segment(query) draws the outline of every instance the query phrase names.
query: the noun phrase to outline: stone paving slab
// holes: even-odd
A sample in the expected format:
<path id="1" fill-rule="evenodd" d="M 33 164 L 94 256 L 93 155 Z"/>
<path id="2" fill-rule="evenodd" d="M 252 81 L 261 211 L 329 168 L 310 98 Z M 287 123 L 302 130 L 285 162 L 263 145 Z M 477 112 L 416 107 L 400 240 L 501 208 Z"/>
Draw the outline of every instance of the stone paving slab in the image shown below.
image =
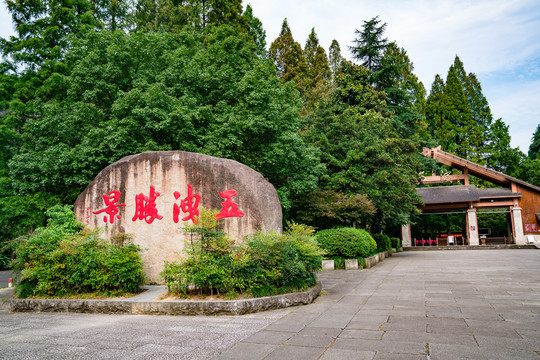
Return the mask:
<path id="1" fill-rule="evenodd" d="M 536 250 L 493 250 L 417 252 L 397 253 L 372 268 L 363 270 L 338 270 L 320 273 L 323 289 L 322 294 L 310 305 L 240 316 L 205 317 L 199 316 L 106 315 L 53 313 L 0 314 L 0 359 L 285 359 L 422 359 L 426 360 L 485 359 L 540 359 L 540 251 Z"/>

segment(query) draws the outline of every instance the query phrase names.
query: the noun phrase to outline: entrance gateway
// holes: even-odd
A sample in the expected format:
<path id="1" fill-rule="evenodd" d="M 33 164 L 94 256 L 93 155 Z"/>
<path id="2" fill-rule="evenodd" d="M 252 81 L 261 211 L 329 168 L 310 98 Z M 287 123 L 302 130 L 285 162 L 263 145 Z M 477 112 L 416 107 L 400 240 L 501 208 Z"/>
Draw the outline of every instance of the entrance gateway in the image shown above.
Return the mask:
<path id="1" fill-rule="evenodd" d="M 424 216 L 431 214 L 460 214 L 464 217 L 462 231 L 451 232 L 445 231 L 436 233 L 428 238 L 423 234 L 419 237 L 413 235 L 410 224 L 402 225 L 402 246 L 430 246 L 459 244 L 464 245 L 478 245 L 482 242 L 482 238 L 490 240 L 490 229 L 479 227 L 478 214 L 507 213 L 507 236 L 496 240 L 520 245 L 524 245 L 531 241 L 540 241 L 540 188 L 520 180 L 443 151 L 440 146 L 433 149 L 424 148 L 422 155 L 435 159 L 442 164 L 461 171 L 461 174 L 438 176 L 434 175 L 424 177 L 422 183 L 427 185 L 459 182 L 463 185 L 440 186 L 417 188 L 417 193 L 423 200 L 424 206 L 420 207 Z M 469 174 L 499 186 L 494 188 L 477 188 L 469 183 Z"/>

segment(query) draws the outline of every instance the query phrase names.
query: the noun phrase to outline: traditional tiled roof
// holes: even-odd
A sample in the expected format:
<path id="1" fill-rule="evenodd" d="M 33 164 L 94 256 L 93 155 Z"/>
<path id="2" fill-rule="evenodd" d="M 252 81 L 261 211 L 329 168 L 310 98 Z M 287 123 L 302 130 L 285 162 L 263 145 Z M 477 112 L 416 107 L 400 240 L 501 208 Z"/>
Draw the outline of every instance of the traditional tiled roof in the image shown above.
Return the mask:
<path id="1" fill-rule="evenodd" d="M 522 193 L 513 193 L 509 188 L 496 188 L 478 189 L 473 185 L 455 185 L 453 186 L 443 186 L 419 188 L 416 189 L 417 193 L 423 200 L 424 204 L 453 203 L 473 202 L 482 200 L 483 199 L 506 198 L 521 197 Z"/>

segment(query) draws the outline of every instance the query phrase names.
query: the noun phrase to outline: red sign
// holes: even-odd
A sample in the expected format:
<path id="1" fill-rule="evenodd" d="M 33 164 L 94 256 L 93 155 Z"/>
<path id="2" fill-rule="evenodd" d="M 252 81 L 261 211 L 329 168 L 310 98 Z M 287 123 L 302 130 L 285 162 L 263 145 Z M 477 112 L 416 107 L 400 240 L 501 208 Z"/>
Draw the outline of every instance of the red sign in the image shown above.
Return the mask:
<path id="1" fill-rule="evenodd" d="M 537 224 L 525 224 L 525 232 L 531 233 L 532 232 L 538 232 L 538 228 Z"/>
<path id="2" fill-rule="evenodd" d="M 121 194 L 119 190 L 113 190 L 107 194 L 102 196 L 106 206 L 106 208 L 93 212 L 93 214 L 99 214 L 105 212 L 109 217 L 110 223 L 113 224 L 115 219 L 120 219 L 120 216 L 118 214 L 119 211 L 118 206 L 127 206 L 124 204 L 115 204 L 119 201 Z M 106 224 L 107 220 L 107 216 L 103 216 L 103 220 Z"/>
<path id="3" fill-rule="evenodd" d="M 232 197 L 237 195 L 236 190 L 233 189 L 225 191 L 219 193 L 221 197 L 227 199 L 221 203 L 223 207 L 220 213 L 216 215 L 216 218 L 219 219 L 230 217 L 243 217 L 244 213 L 238 210 L 238 205 L 231 200 Z"/>
<path id="4" fill-rule="evenodd" d="M 161 194 L 155 191 L 154 186 L 150 186 L 149 196 L 146 196 L 142 193 L 135 196 L 135 213 L 131 221 L 143 220 L 150 225 L 155 219 L 160 220 L 164 218 L 158 212 L 156 200 Z M 199 216 L 199 206 L 201 199 L 201 195 L 193 193 L 193 187 L 188 184 L 187 193 L 186 197 L 180 200 L 180 205 L 175 203 L 173 206 L 173 221 L 178 224 L 181 211 L 187 215 L 181 221 L 192 221 L 197 224 L 197 216 Z M 239 205 L 231 199 L 237 195 L 237 190 L 231 189 L 218 193 L 226 200 L 222 202 L 222 210 L 216 215 L 216 219 L 220 219 L 232 217 L 244 217 L 244 213 L 239 210 Z M 125 204 L 117 204 L 122 193 L 118 190 L 114 190 L 103 196 L 102 195 L 106 208 L 93 212 L 93 214 L 107 213 L 110 223 L 113 224 L 115 219 L 120 219 L 119 211 L 118 207 L 127 205 Z M 182 196 L 180 192 L 175 191 L 173 195 L 176 201 Z M 87 208 L 87 216 L 86 223 L 90 224 L 89 213 L 90 208 Z M 107 224 L 107 216 L 103 216 L 103 221 Z"/>
<path id="5" fill-rule="evenodd" d="M 133 216 L 132 221 L 140 220 L 144 219 L 146 223 L 150 224 L 156 219 L 160 220 L 164 217 L 160 215 L 159 216 L 155 201 L 158 196 L 160 196 L 160 193 L 156 192 L 154 187 L 150 185 L 150 193 L 148 197 L 143 194 L 136 195 L 135 201 L 136 208 L 134 218 Z"/>
<path id="6" fill-rule="evenodd" d="M 194 224 L 198 223 L 197 217 L 199 213 L 198 207 L 200 202 L 201 196 L 197 194 L 193 195 L 193 187 L 188 184 L 188 188 L 187 195 L 185 199 L 181 200 L 181 205 L 174 204 L 173 209 L 173 221 L 178 224 L 179 220 L 180 209 L 183 212 L 188 214 L 186 217 L 182 218 L 182 221 L 192 220 Z M 181 196 L 179 192 L 174 192 L 174 196 L 176 200 Z"/>

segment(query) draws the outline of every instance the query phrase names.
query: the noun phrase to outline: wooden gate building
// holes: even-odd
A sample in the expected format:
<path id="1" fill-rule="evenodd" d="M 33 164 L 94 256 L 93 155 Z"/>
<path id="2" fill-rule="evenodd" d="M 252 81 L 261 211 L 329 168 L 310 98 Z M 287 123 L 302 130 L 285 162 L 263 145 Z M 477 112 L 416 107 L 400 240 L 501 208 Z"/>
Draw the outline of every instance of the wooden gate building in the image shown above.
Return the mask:
<path id="1" fill-rule="evenodd" d="M 417 192 L 425 204 L 421 207 L 422 213 L 430 213 L 450 211 L 462 211 L 466 213 L 466 238 L 463 244 L 470 245 L 479 245 L 480 237 L 477 219 L 477 209 L 492 208 L 506 208 L 510 212 L 511 234 L 509 241 L 516 244 L 526 244 L 534 240 L 540 241 L 540 188 L 520 180 L 443 151 L 440 146 L 434 149 L 424 148 L 422 155 L 435 159 L 440 163 L 459 170 L 461 174 L 438 176 L 433 175 L 424 177 L 423 184 L 461 183 L 458 185 L 423 187 L 417 188 Z M 417 245 L 411 235 L 410 223 L 402 226 L 402 238 L 403 246 Z M 479 188 L 469 183 L 469 175 L 485 180 L 498 186 L 493 188 Z"/>

